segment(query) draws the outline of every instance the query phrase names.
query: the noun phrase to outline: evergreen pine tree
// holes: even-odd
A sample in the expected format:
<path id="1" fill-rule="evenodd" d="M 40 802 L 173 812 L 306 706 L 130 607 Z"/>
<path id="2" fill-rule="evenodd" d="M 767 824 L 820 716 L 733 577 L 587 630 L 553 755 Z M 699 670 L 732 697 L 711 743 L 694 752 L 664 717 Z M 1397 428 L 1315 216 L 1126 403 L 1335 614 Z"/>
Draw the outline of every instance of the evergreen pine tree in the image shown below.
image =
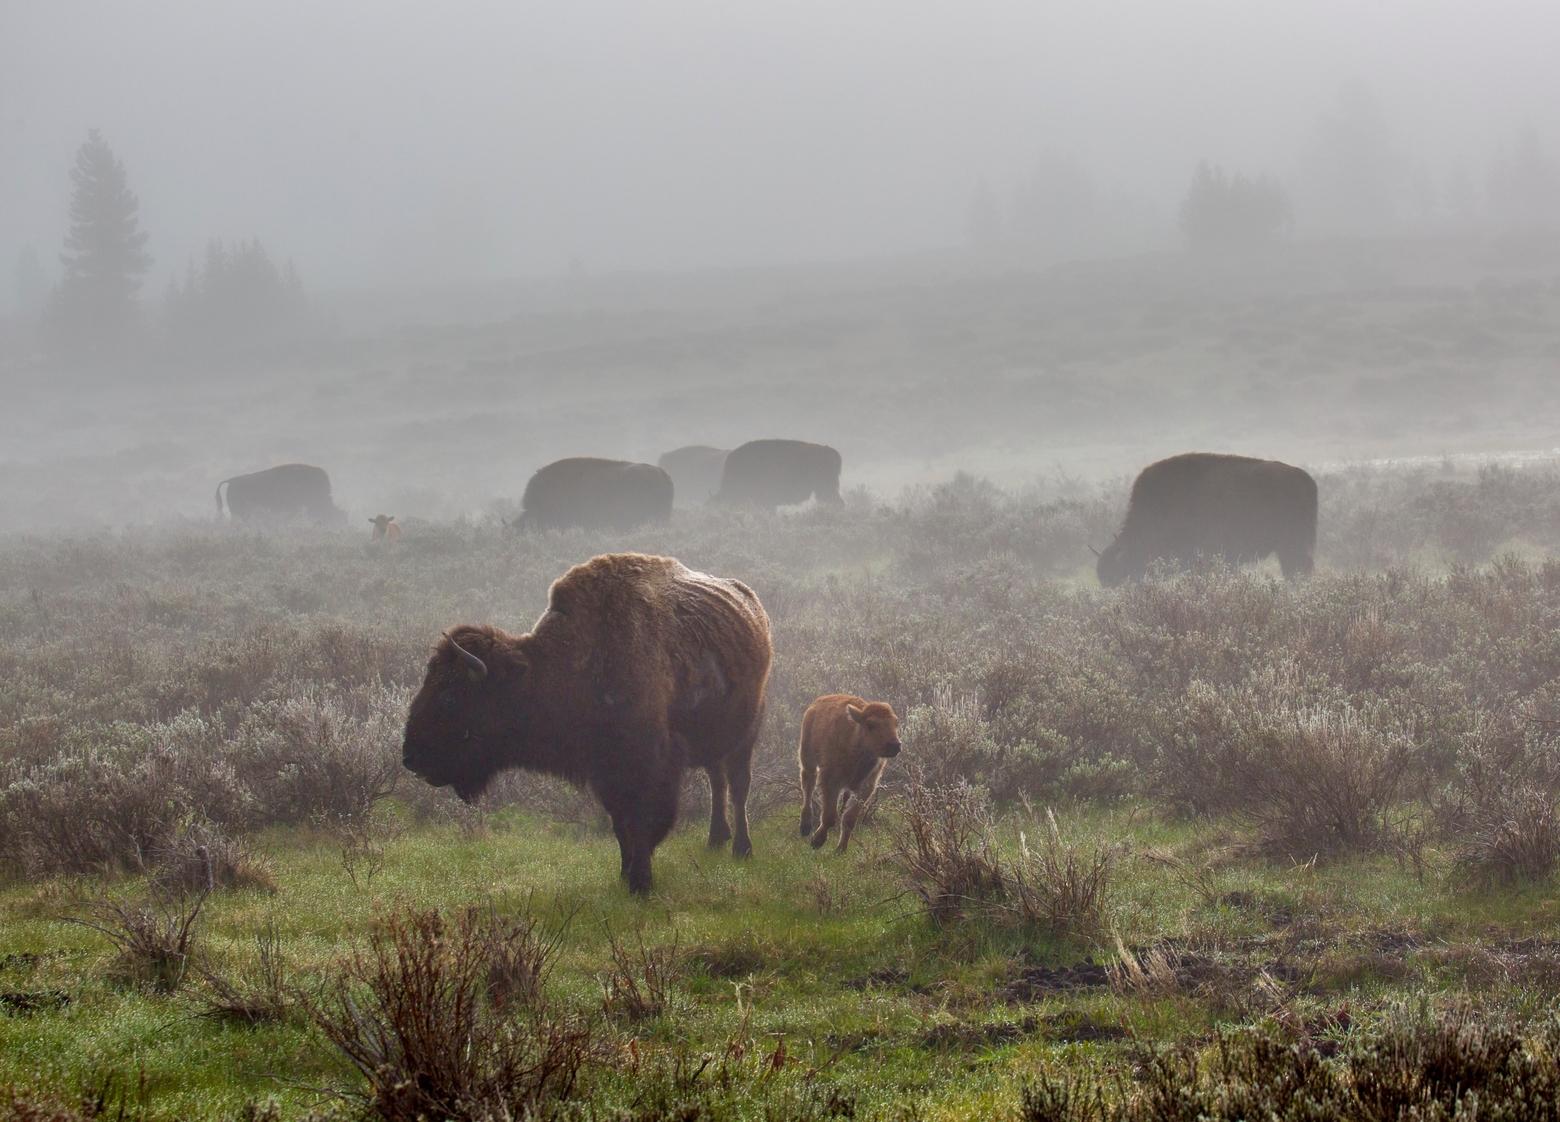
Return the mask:
<path id="1" fill-rule="evenodd" d="M 136 326 L 136 294 L 152 260 L 145 250 L 146 234 L 139 229 L 137 197 L 129 190 L 124 167 L 95 128 L 78 150 L 71 174 L 73 192 L 70 207 L 70 228 L 61 258 L 65 273 L 55 297 L 49 324 L 56 342 L 65 350 L 106 353 L 126 342 Z"/>

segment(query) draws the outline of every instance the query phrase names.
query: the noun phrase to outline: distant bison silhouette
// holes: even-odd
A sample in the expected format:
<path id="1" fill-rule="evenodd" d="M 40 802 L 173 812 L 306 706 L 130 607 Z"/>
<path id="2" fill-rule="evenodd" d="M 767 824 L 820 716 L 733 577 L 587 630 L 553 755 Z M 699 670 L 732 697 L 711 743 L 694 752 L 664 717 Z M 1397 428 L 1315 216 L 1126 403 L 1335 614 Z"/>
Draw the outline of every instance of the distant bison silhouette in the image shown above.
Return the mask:
<path id="1" fill-rule="evenodd" d="M 670 518 L 674 492 L 671 476 L 655 465 L 585 457 L 561 459 L 538 470 L 529 480 L 522 501 L 522 512 L 516 524 L 522 530 L 581 528 L 627 530 L 651 521 L 664 521 Z"/>
<path id="2" fill-rule="evenodd" d="M 489 626 L 462 625 L 448 630 L 428 661 L 425 678 L 408 711 L 403 743 L 403 765 L 434 787 L 451 786 L 462 800 L 474 800 L 500 771 L 517 768 L 561 777 L 592 790 L 610 816 L 619 845 L 622 876 L 636 894 L 650 890 L 652 852 L 674 826 L 685 768 L 704 767 L 711 786 L 710 846 L 731 842 L 734 856 L 752 854 L 746 810 L 753 747 L 759 732 L 772 653 L 769 621 L 756 594 L 742 582 L 693 571 L 672 558 L 622 553 L 598 556 L 565 572 L 550 588 L 546 610 L 529 633 L 517 635 Z"/>
<path id="3" fill-rule="evenodd" d="M 395 520 L 395 516 L 390 516 L 379 514 L 367 520 L 374 526 L 371 536 L 372 541 L 383 541 L 391 543 L 399 541 L 401 536 L 401 527 Z"/>
<path id="4" fill-rule="evenodd" d="M 1125 523 L 1113 542 L 1098 556 L 1098 579 L 1107 586 L 1142 577 L 1156 559 L 1187 565 L 1200 556 L 1221 558 L 1232 566 L 1277 554 L 1284 575 L 1292 579 L 1312 572 L 1318 505 L 1316 481 L 1304 470 L 1277 461 L 1208 453 L 1189 453 L 1162 460 L 1142 470 L 1133 484 Z"/>
<path id="5" fill-rule="evenodd" d="M 711 499 L 720 487 L 723 468 L 729 450 L 702 445 L 690 445 L 665 453 L 658 459 L 658 466 L 665 470 L 673 480 L 676 500 L 681 505 L 699 505 Z"/>
<path id="6" fill-rule="evenodd" d="M 236 520 L 256 520 L 304 518 L 321 523 L 340 523 L 345 516 L 333 503 L 329 477 L 322 468 L 303 464 L 285 464 L 261 471 L 225 479 L 216 486 L 216 501 L 219 517 L 223 512 L 224 486 L 226 490 L 227 510 Z"/>
<path id="7" fill-rule="evenodd" d="M 801 503 L 815 496 L 819 502 L 842 503 L 839 487 L 842 462 L 839 452 L 829 446 L 794 440 L 767 439 L 749 442 L 730 452 L 725 459 L 717 500 L 722 504 L 754 506 L 769 508 Z"/>

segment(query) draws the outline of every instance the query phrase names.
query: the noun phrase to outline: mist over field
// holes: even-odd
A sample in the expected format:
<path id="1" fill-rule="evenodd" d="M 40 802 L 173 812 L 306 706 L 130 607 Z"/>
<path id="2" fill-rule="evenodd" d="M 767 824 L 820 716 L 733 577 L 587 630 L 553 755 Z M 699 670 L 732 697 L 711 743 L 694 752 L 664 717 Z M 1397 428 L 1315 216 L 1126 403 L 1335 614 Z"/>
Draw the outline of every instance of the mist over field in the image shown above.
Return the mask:
<path id="1" fill-rule="evenodd" d="M 0 1122 L 662 1120 L 1132 1122 L 1553 1116 L 1560 1094 L 1560 430 L 1560 7 L 1534 0 L 844 3 L 92 2 L 10 0 L 0 15 Z"/>
<path id="2" fill-rule="evenodd" d="M 1550 451 L 1549 377 L 1556 365 L 1560 118 L 1550 54 L 1560 20 L 1546 4 L 1324 3 L 1269 8 L 1233 3 L 1051 7 L 991 2 L 940 11 L 873 3 L 720 9 L 700 4 L 464 5 L 458 17 L 419 5 L 11 5 L 0 41 L 0 260 L 15 265 L 4 293 L 1 526 L 132 525 L 206 513 L 215 481 L 291 459 L 322 464 L 351 511 L 448 518 L 516 499 L 532 469 L 570 453 L 649 461 L 679 445 L 791 435 L 840 447 L 847 481 L 887 495 L 964 470 L 1020 486 L 1040 475 L 1119 479 L 1159 454 L 1198 447 L 1329 463 L 1398 456 Z M 130 312 L 112 336 L 77 346 L 113 316 L 72 299 L 65 261 L 73 151 L 95 127 L 139 204 Z M 280 282 L 245 286 L 239 248 L 253 245 Z M 1193 198 L 1201 165 L 1215 188 Z"/>

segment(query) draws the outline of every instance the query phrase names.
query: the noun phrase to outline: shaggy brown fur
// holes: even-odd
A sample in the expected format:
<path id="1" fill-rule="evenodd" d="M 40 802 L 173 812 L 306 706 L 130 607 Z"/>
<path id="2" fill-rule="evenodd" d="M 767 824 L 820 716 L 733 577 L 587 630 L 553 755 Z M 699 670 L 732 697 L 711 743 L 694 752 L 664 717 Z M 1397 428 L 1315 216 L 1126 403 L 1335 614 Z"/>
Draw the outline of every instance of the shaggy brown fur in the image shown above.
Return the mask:
<path id="1" fill-rule="evenodd" d="M 845 852 L 859 816 L 875 791 L 887 761 L 901 752 L 897 716 L 886 702 L 868 702 L 854 695 L 834 694 L 817 698 L 804 713 L 798 754 L 800 766 L 802 797 L 800 833 L 810 837 L 813 848 L 821 847 L 838 821 L 842 827 L 836 851 Z M 813 799 L 815 784 L 821 787 L 821 816 L 814 830 Z M 839 808 L 843 797 L 850 800 L 841 822 Z"/>
<path id="2" fill-rule="evenodd" d="M 681 778 L 686 766 L 704 767 L 711 785 L 710 845 L 732 840 L 737 857 L 752 853 L 746 811 L 752 751 L 759 729 L 771 659 L 770 623 L 755 593 L 743 583 L 690 570 L 673 558 L 624 553 L 599 556 L 572 568 L 551 586 L 548 607 L 529 634 L 513 635 L 493 627 L 461 626 L 449 630 L 430 657 L 424 683 L 411 704 L 404 735 L 403 764 L 433 786 L 451 786 L 467 802 L 478 796 L 501 769 L 519 768 L 553 774 L 590 787 L 610 815 L 621 850 L 621 873 L 635 892 L 649 891 L 652 852 L 674 825 Z"/>

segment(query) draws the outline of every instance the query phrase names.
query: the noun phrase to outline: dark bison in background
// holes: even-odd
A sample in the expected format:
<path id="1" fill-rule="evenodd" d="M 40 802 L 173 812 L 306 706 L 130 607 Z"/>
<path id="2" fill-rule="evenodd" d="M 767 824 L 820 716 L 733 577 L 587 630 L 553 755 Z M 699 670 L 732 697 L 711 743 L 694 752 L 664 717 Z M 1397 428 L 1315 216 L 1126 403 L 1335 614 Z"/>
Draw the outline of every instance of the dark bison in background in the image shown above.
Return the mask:
<path id="1" fill-rule="evenodd" d="M 794 440 L 766 439 L 743 444 L 726 456 L 717 500 L 723 504 L 757 506 L 773 509 L 779 506 L 802 503 L 815 496 L 820 502 L 841 503 L 839 484 L 842 462 L 838 451 L 829 446 Z"/>
<path id="2" fill-rule="evenodd" d="M 651 521 L 665 521 L 670 518 L 674 492 L 672 478 L 660 468 L 649 464 L 577 456 L 556 461 L 534 472 L 526 487 L 517 526 L 522 529 L 556 529 L 576 527 L 625 531 Z"/>
<path id="3" fill-rule="evenodd" d="M 666 471 L 673 481 L 677 503 L 685 505 L 698 505 L 710 500 L 720 487 L 723 468 L 729 450 L 701 445 L 690 445 L 663 454 L 658 461 L 658 466 Z"/>
<path id="4" fill-rule="evenodd" d="M 1312 572 L 1318 506 L 1316 481 L 1304 470 L 1277 461 L 1209 453 L 1188 453 L 1156 462 L 1143 470 L 1133 484 L 1125 523 L 1113 542 L 1098 556 L 1097 573 L 1101 583 L 1110 586 L 1129 579 L 1141 579 L 1156 559 L 1190 565 L 1198 556 L 1220 558 L 1233 566 L 1277 554 L 1284 575 L 1292 579 Z"/>
<path id="5" fill-rule="evenodd" d="M 225 479 L 216 486 L 216 501 L 219 517 L 223 512 L 223 490 L 226 486 L 227 509 L 235 519 L 250 520 L 305 518 L 321 523 L 336 523 L 344 521 L 344 514 L 333 503 L 329 477 L 322 468 L 304 464 L 285 464 L 261 471 Z"/>
<path id="6" fill-rule="evenodd" d="M 477 797 L 500 770 L 519 768 L 559 776 L 593 790 L 611 818 L 621 853 L 621 874 L 636 893 L 649 891 L 653 850 L 674 825 L 683 770 L 691 766 L 705 768 L 711 787 L 710 845 L 732 840 L 737 857 L 751 854 L 746 808 L 752 751 L 760 726 L 771 659 L 770 622 L 755 593 L 741 582 L 692 571 L 672 558 L 626 553 L 601 555 L 571 569 L 551 585 L 547 609 L 528 634 L 515 635 L 487 626 L 458 626 L 445 633 L 428 662 L 425 679 L 410 707 L 404 733 L 403 764 L 433 786 L 451 786 L 464 801 Z"/>

